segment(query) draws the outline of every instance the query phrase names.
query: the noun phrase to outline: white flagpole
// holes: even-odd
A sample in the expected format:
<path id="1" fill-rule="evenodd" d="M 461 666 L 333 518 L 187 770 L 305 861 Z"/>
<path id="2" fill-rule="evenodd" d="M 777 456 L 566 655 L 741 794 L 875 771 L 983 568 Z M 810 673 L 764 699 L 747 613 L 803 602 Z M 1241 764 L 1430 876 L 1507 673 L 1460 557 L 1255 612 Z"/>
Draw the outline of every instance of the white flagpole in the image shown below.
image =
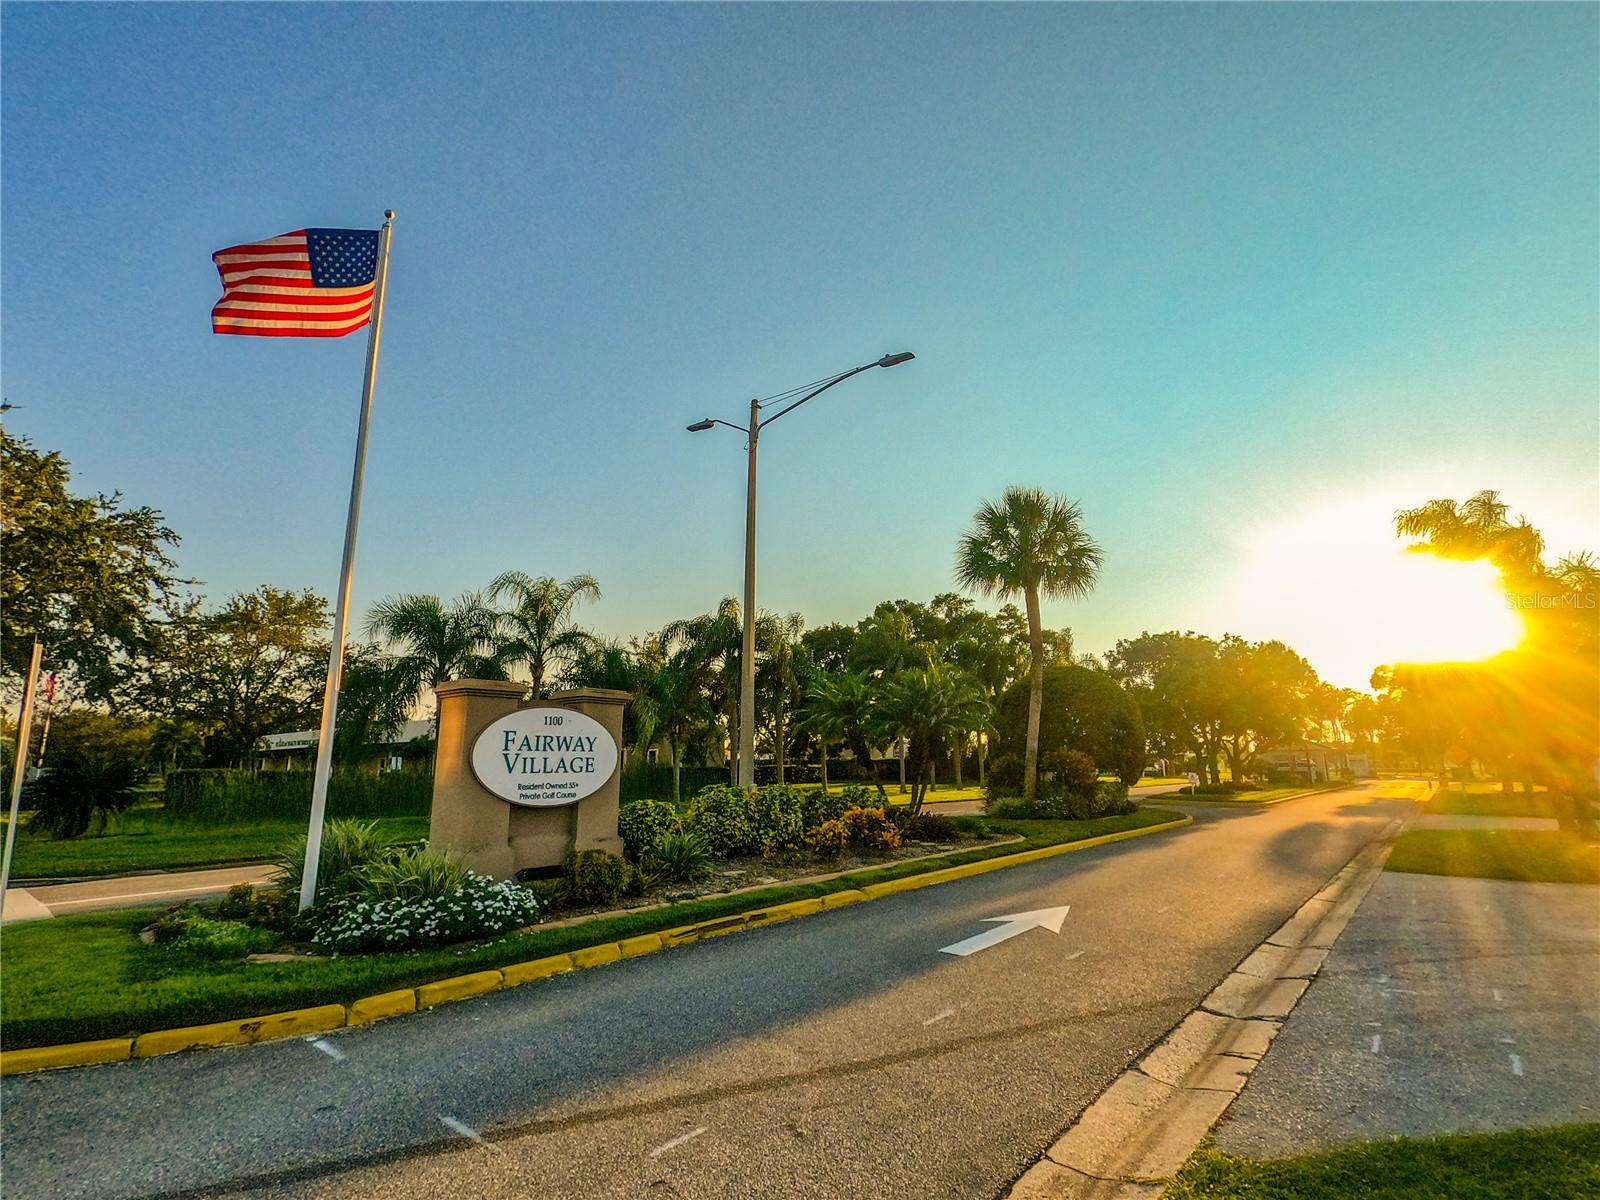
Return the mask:
<path id="1" fill-rule="evenodd" d="M 3 911 L 4 890 L 9 886 L 10 871 L 20 814 L 20 799 L 25 776 L 31 730 L 32 718 L 43 646 L 35 635 L 19 713 L 17 751 L 15 755 L 9 807 L 9 818 L 4 841 L 3 858 L 0 862 L 0 911 Z"/>
<path id="2" fill-rule="evenodd" d="M 369 421 L 374 396 L 394 212 L 386 211 L 386 221 L 379 233 L 372 317 L 339 586 L 336 602 L 316 759 L 306 853 L 298 904 L 301 911 L 311 906 L 315 896 L 328 788 L 331 772 L 335 730 L 346 639 Z"/>

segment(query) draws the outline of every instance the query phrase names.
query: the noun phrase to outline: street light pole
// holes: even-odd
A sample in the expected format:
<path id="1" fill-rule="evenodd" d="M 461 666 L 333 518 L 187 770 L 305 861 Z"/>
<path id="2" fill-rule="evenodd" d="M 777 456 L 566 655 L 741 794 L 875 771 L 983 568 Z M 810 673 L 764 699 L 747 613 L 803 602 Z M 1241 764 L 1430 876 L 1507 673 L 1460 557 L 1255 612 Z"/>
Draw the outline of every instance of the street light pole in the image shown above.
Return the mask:
<path id="1" fill-rule="evenodd" d="M 702 432 L 720 424 L 747 433 L 747 471 L 745 559 L 740 672 L 740 725 L 737 749 L 738 785 L 746 789 L 755 787 L 755 723 L 756 533 L 757 460 L 759 436 L 762 428 L 846 379 L 875 367 L 891 367 L 914 359 L 912 352 L 899 352 L 838 374 L 764 420 L 760 417 L 762 404 L 759 399 L 751 399 L 748 427 L 708 417 L 687 426 L 689 432 Z"/>
<path id="2" fill-rule="evenodd" d="M 755 667 L 757 458 L 760 427 L 760 401 L 751 399 L 749 420 L 743 608 L 742 613 L 743 622 L 741 646 L 740 723 L 737 754 L 739 787 L 747 789 L 755 787 Z"/>

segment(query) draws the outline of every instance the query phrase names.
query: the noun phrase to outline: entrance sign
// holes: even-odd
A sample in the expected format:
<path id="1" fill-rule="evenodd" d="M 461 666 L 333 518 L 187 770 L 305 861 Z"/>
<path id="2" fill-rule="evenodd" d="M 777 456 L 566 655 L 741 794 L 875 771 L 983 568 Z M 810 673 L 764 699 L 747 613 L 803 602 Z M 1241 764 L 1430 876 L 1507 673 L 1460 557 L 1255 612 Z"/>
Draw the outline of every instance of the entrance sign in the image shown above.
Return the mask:
<path id="1" fill-rule="evenodd" d="M 605 726 L 591 717 L 568 708 L 542 707 L 517 710 L 491 723 L 475 740 L 471 755 L 472 770 L 478 781 L 492 793 L 511 803 L 531 807 L 555 807 L 574 803 L 598 791 L 616 772 L 619 755 L 617 743 Z"/>

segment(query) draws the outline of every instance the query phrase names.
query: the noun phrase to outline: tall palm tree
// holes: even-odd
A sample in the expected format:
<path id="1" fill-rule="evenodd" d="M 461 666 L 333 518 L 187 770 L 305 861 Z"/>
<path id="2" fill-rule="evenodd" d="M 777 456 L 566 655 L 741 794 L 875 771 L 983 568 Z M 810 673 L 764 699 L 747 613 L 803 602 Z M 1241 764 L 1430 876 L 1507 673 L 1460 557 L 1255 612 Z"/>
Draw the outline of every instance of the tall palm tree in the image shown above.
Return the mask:
<path id="1" fill-rule="evenodd" d="M 792 716 L 799 689 L 798 667 L 804 621 L 800 613 L 790 613 L 784 616 L 772 618 L 769 631 L 770 639 L 762 648 L 765 652 L 757 677 L 758 694 L 765 693 L 764 701 L 770 723 L 769 727 L 778 784 L 785 782 L 788 741 L 792 734 Z M 768 623 L 758 622 L 758 632 Z"/>
<path id="2" fill-rule="evenodd" d="M 1039 734 L 1045 655 L 1040 610 L 1040 598 L 1065 599 L 1087 595 L 1095 585 L 1101 560 L 1100 547 L 1084 529 L 1078 504 L 1038 488 L 1008 487 L 997 502 L 985 502 L 974 516 L 974 527 L 960 538 L 955 573 L 963 588 L 997 599 L 1023 593 L 1027 618 L 1030 656 L 1030 684 L 1024 767 L 1024 796 L 1031 801 L 1037 788 Z"/>
<path id="3" fill-rule="evenodd" d="M 398 691 L 415 701 L 443 682 L 457 678 L 505 679 L 505 667 L 495 648 L 496 617 L 480 593 L 467 592 L 447 604 L 434 595 L 408 594 L 384 599 L 371 610 L 366 623 L 367 635 L 384 639 L 394 649 L 393 670 Z"/>
<path id="4" fill-rule="evenodd" d="M 507 665 L 523 665 L 529 673 L 533 698 L 538 699 L 547 695 L 547 685 L 556 682 L 594 638 L 573 621 L 573 611 L 580 602 L 599 600 L 601 593 L 597 582 L 592 575 L 580 574 L 560 582 L 549 576 L 534 577 L 519 571 L 507 571 L 492 581 L 488 593 L 496 603 L 508 598 L 511 606 L 498 614 L 502 642 L 501 653 Z"/>
<path id="5" fill-rule="evenodd" d="M 902 671 L 881 686 L 873 710 L 873 723 L 881 737 L 905 737 L 908 743 L 907 762 L 911 790 L 909 812 L 914 817 L 920 812 L 938 757 L 963 737 L 989 726 L 993 712 L 979 683 L 963 672 L 944 663 L 935 663 L 927 668 Z"/>

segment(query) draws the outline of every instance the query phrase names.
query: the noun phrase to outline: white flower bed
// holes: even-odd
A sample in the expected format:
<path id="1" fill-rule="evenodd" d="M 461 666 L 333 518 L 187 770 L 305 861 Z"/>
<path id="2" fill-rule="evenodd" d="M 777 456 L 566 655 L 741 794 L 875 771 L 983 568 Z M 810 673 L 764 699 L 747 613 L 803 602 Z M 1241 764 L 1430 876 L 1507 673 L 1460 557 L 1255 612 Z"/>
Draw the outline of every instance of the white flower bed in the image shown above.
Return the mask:
<path id="1" fill-rule="evenodd" d="M 445 896 L 428 899 L 356 899 L 340 903 L 313 936 L 314 944 L 335 952 L 390 951 L 427 947 L 511 931 L 538 921 L 539 903 L 530 891 L 514 883 L 500 882 L 473 872 L 461 888 Z"/>

